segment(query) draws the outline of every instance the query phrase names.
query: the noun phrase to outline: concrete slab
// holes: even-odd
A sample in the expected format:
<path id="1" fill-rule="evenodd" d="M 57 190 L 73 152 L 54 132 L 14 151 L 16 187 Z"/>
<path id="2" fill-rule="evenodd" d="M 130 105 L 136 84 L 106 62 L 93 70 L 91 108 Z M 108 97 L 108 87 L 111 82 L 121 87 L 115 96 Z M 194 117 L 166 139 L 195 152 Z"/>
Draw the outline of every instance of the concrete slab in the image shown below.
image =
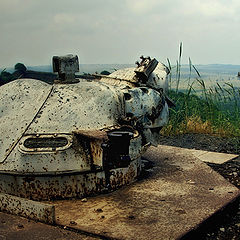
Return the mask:
<path id="1" fill-rule="evenodd" d="M 195 228 L 206 219 L 235 199 L 239 196 L 239 190 L 214 171 L 190 152 L 180 148 L 165 146 L 160 146 L 157 148 L 151 147 L 144 157 L 154 162 L 154 166 L 147 177 L 143 179 L 112 193 L 91 198 L 86 201 L 77 200 L 65 201 L 58 201 L 54 203 L 57 224 L 106 237 L 120 239 L 177 239 L 184 235 L 189 231 Z"/>
<path id="2" fill-rule="evenodd" d="M 96 238 L 92 236 L 87 236 L 87 235 L 70 231 L 57 227 L 52 226 L 37 222 L 29 220 L 25 218 L 4 213 L 0 212 L 0 240 L 95 240 L 101 238 Z"/>
<path id="3" fill-rule="evenodd" d="M 239 157 L 239 155 L 235 154 L 230 154 L 215 152 L 206 151 L 202 150 L 190 149 L 182 148 L 178 148 L 180 149 L 184 149 L 185 151 L 189 151 L 196 157 L 200 160 L 204 162 L 212 163 L 217 164 L 222 164 L 235 159 Z M 159 145 L 164 148 L 166 146 L 164 145 Z"/>
<path id="4" fill-rule="evenodd" d="M 240 155 L 232 154 L 221 153 L 215 152 L 211 152 L 199 150 L 190 150 L 194 156 L 198 158 L 202 161 L 212 163 L 218 164 L 222 164 L 231 160 L 237 159 L 236 158 Z"/>
<path id="5" fill-rule="evenodd" d="M 185 149 L 191 151 L 194 156 L 198 158 L 203 155 L 209 152 L 207 151 L 200 150 L 190 149 Z"/>

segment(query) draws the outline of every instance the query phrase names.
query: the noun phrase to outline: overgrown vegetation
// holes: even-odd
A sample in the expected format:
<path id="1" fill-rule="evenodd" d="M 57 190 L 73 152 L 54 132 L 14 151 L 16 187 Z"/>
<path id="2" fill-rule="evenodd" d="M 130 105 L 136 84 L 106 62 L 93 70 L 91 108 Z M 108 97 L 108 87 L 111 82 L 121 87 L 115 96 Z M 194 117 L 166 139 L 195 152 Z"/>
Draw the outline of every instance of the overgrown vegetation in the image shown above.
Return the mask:
<path id="1" fill-rule="evenodd" d="M 171 66 L 169 59 L 168 60 L 169 70 L 170 68 L 169 85 L 170 89 L 169 96 L 175 101 L 176 107 L 170 109 L 170 120 L 167 126 L 162 129 L 162 135 L 172 135 L 188 133 L 194 133 L 213 134 L 223 136 L 240 136 L 240 112 L 239 108 L 240 102 L 240 90 L 236 88 L 230 83 L 225 83 L 221 86 L 218 82 L 214 87 L 207 88 L 204 81 L 196 68 L 192 63 L 191 59 L 189 57 L 189 76 L 187 85 L 187 89 L 181 89 L 179 88 L 181 81 L 181 67 L 182 45 L 180 43 L 180 50 L 178 62 L 175 68 Z M 193 70 L 197 73 L 197 77 L 194 79 L 191 78 Z M 174 71 L 176 68 L 176 74 Z"/>

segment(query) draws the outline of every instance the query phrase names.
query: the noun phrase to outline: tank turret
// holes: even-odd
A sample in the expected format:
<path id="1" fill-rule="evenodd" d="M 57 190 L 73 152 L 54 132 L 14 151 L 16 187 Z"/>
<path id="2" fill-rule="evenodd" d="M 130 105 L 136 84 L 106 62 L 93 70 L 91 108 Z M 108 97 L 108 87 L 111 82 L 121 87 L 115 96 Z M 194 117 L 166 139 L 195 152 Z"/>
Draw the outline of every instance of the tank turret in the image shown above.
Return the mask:
<path id="1" fill-rule="evenodd" d="M 85 196 L 112 190 L 134 181 L 141 172 L 141 155 L 149 146 L 158 144 L 159 131 L 168 121 L 168 108 L 171 103 L 166 94 L 168 86 L 167 82 L 168 68 L 154 59 L 142 57 L 136 68 L 120 69 L 107 76 L 103 75 L 95 75 L 90 78 L 76 78 L 75 73 L 79 71 L 78 56 L 68 55 L 61 57 L 57 56 L 53 57 L 53 70 L 58 73 L 58 79 L 51 85 L 41 81 L 32 79 L 18 79 L 1 87 L 0 98 L 0 117 L 1 121 L 0 130 L 0 192 L 36 200 L 59 199 Z"/>

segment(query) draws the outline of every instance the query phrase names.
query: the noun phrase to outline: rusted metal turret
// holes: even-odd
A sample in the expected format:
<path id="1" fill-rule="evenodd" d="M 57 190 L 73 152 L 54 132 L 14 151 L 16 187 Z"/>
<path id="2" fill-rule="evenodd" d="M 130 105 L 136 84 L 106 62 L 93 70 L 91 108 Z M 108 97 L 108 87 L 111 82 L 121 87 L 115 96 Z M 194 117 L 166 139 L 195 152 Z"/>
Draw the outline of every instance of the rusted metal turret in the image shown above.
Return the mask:
<path id="1" fill-rule="evenodd" d="M 141 171 L 141 155 L 150 145 L 158 143 L 158 133 L 162 126 L 168 122 L 168 104 L 166 96 L 168 71 L 166 67 L 155 59 L 141 57 L 141 61 L 136 68 L 122 69 L 114 72 L 108 76 L 97 76 L 92 80 L 81 78 L 76 79 L 75 72 L 79 71 L 78 56 L 68 55 L 63 57 L 53 56 L 53 70 L 58 73 L 58 80 L 52 85 L 37 80 L 27 79 L 20 79 L 7 84 L 1 87 L 0 98 L 0 117 L 1 122 L 0 131 L 0 192 L 36 200 L 57 199 L 80 197 L 112 190 L 134 181 Z"/>

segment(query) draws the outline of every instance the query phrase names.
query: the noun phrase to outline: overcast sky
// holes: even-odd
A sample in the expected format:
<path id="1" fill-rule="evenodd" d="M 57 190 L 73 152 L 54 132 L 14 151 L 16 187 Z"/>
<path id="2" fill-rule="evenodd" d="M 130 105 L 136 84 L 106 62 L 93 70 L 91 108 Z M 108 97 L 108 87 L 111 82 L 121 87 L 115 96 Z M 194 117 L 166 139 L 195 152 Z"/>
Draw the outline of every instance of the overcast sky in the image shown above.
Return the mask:
<path id="1" fill-rule="evenodd" d="M 0 0 L 0 67 L 12 66 L 17 62 L 22 62 L 27 65 L 45 65 L 51 63 L 52 55 L 62 55 L 72 53 L 78 55 L 81 63 L 134 63 L 140 55 L 150 55 L 165 63 L 168 57 L 174 64 L 178 56 L 180 42 L 183 42 L 183 62 L 187 63 L 189 56 L 195 64 L 223 63 L 234 64 L 240 64 L 240 0 L 235 0 Z"/>

